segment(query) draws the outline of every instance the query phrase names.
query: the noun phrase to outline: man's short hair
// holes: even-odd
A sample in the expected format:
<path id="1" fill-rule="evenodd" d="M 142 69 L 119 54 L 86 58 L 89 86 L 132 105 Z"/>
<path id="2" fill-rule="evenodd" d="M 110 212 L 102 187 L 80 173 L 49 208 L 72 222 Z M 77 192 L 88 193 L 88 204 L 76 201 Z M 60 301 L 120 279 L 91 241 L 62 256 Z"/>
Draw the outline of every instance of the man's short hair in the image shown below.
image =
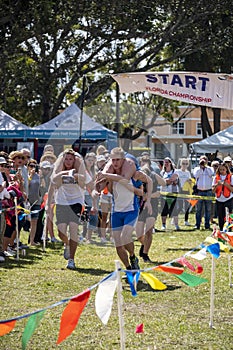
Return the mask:
<path id="1" fill-rule="evenodd" d="M 110 158 L 113 159 L 124 159 L 125 157 L 125 153 L 123 149 L 119 147 L 116 147 L 112 149 L 110 154 Z"/>

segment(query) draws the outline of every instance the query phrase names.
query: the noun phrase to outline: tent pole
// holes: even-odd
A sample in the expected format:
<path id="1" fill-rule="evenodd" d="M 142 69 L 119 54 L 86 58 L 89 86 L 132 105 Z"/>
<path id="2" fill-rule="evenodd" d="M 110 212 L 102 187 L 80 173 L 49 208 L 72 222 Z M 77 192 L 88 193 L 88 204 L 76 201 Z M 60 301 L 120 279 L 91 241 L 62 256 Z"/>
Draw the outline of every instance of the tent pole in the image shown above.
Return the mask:
<path id="1" fill-rule="evenodd" d="M 79 145 L 79 152 L 81 155 L 82 147 L 82 131 L 83 115 L 83 110 L 85 95 L 86 76 L 84 74 L 83 78 L 82 87 L 82 92 L 80 108 L 81 112 L 80 113 L 80 128 Z"/>

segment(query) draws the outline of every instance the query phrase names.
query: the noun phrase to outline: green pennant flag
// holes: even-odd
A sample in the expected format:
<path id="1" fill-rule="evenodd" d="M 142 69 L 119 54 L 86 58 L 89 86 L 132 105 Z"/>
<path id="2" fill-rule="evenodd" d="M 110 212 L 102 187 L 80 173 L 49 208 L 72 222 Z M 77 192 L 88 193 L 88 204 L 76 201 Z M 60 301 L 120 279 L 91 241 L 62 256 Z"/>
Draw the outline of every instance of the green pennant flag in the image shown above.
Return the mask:
<path id="1" fill-rule="evenodd" d="M 184 272 L 180 275 L 173 275 L 182 281 L 186 284 L 191 287 L 194 287 L 200 285 L 200 284 L 208 282 L 208 280 L 200 277 L 198 276 L 192 275 L 185 272 Z"/>
<path id="2" fill-rule="evenodd" d="M 169 209 L 172 204 L 174 200 L 174 198 L 166 197 L 166 201 L 168 205 Z"/>
<path id="3" fill-rule="evenodd" d="M 33 334 L 35 330 L 38 326 L 40 322 L 44 315 L 45 311 L 45 310 L 37 313 L 36 313 L 29 317 L 22 336 L 22 349 L 25 350 L 28 342 Z"/>

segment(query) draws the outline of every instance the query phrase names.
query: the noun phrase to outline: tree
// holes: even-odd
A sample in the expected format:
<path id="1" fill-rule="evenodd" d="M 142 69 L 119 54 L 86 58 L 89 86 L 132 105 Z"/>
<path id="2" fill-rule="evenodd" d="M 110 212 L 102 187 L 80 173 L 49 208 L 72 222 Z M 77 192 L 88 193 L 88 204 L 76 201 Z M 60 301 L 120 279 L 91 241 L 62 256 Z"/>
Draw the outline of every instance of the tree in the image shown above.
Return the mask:
<path id="1" fill-rule="evenodd" d="M 139 71 L 157 69 L 172 68 L 175 61 L 180 60 L 206 49 L 209 43 L 215 40 L 215 31 L 203 30 L 203 24 L 213 19 L 225 10 L 225 2 L 218 0 L 211 3 L 205 0 L 195 2 L 188 0 L 176 0 L 172 1 L 158 0 L 153 2 L 146 0 L 117 0 L 90 0 L 67 0 L 66 2 L 50 0 L 29 0 L 25 2 L 21 0 L 3 1 L 2 12 L 0 19 L 0 41 L 4 50 L 0 53 L 1 93 L 1 101 L 0 106 L 15 116 L 25 116 L 23 120 L 32 124 L 44 122 L 57 115 L 60 109 L 68 105 L 67 97 L 71 96 L 80 104 L 81 82 L 83 76 L 87 75 L 93 77 L 84 103 L 89 104 L 111 87 L 113 81 L 108 72 L 113 71 Z"/>

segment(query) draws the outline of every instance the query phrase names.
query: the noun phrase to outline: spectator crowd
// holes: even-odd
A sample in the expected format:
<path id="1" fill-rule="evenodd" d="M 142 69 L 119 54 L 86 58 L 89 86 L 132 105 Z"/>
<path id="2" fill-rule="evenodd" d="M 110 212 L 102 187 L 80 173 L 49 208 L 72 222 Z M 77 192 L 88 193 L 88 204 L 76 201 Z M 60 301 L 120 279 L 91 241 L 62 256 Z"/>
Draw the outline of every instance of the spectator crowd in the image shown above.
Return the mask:
<path id="1" fill-rule="evenodd" d="M 49 241 L 64 244 L 64 257 L 67 261 L 67 269 L 75 269 L 75 255 L 79 241 L 93 244 L 93 235 L 98 235 L 101 245 L 109 241 L 115 244 L 116 252 L 127 270 L 139 270 L 139 259 L 136 255 L 132 235 L 134 231 L 140 244 L 139 256 L 144 263 L 153 263 L 149 256 L 153 234 L 156 230 L 167 231 L 168 225 L 174 225 L 174 230 L 179 231 L 182 226 L 192 226 L 190 222 L 190 213 L 195 212 L 194 230 L 203 227 L 207 230 L 211 229 L 211 224 L 217 223 L 221 232 L 224 227 L 226 208 L 231 214 L 233 205 L 233 189 L 232 160 L 229 155 L 222 160 L 217 159 L 210 162 L 206 155 L 201 156 L 198 165 L 192 169 L 188 158 L 181 158 L 176 165 L 171 158 L 166 157 L 158 162 L 153 161 L 147 151 L 137 158 L 117 146 L 109 152 L 102 144 L 93 152 L 89 152 L 83 157 L 72 149 L 68 149 L 56 156 L 52 145 L 46 145 L 39 162 L 32 158 L 30 150 L 26 148 L 8 153 L 0 151 L 0 226 L 0 262 L 4 262 L 7 258 L 14 257 L 17 249 L 26 249 Z M 21 242 L 20 235 L 21 230 L 28 231 L 28 241 L 26 245 Z M 192 196 L 197 196 L 198 201 L 195 207 L 192 206 Z M 160 221 L 162 227 L 157 227 Z M 17 211 L 14 204 L 17 203 Z M 82 226 L 82 232 L 78 231 Z M 57 231 L 58 237 L 54 236 Z"/>

